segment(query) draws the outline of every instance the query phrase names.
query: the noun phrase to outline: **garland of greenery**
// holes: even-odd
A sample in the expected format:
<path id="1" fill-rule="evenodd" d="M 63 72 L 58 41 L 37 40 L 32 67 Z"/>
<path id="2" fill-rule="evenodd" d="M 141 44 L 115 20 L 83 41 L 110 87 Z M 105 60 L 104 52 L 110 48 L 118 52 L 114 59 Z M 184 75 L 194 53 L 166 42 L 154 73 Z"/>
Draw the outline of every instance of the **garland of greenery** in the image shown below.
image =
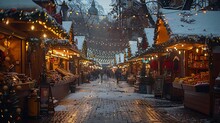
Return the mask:
<path id="1" fill-rule="evenodd" d="M 42 10 L 36 10 L 29 12 L 24 11 L 22 10 L 10 9 L 8 10 L 1 10 L 0 13 L 0 22 L 6 22 L 8 18 L 18 21 L 22 21 L 34 23 L 42 23 L 53 31 L 59 34 L 61 34 L 61 37 L 68 39 L 68 35 L 67 33 L 57 21 L 52 17 L 44 11 Z"/>

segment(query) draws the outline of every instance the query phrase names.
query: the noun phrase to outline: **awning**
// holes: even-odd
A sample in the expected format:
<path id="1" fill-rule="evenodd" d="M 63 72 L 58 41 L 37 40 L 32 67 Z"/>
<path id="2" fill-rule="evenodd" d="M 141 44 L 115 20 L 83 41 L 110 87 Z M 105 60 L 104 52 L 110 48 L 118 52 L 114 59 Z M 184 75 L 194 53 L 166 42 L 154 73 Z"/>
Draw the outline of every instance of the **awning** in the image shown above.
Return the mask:
<path id="1" fill-rule="evenodd" d="M 50 46 L 50 48 L 49 52 L 51 55 L 52 56 L 64 58 L 68 59 L 74 57 L 74 56 L 79 57 L 80 57 L 80 52 L 76 49 L 75 45 L 70 44 L 68 40 L 66 39 L 63 40 L 59 39 L 54 40 L 52 39 L 47 39 L 45 43 Z"/>

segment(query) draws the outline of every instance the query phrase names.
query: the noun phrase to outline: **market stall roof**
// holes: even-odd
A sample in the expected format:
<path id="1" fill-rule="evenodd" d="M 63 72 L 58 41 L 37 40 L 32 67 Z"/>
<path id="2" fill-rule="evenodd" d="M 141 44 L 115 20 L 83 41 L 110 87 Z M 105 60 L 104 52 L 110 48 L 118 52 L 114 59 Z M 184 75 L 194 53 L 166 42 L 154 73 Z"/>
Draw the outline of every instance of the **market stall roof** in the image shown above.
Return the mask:
<path id="1" fill-rule="evenodd" d="M 137 42 L 138 41 L 129 41 L 130 49 L 131 47 L 131 52 L 132 56 L 135 56 L 137 51 L 138 51 Z"/>
<path id="2" fill-rule="evenodd" d="M 80 57 L 80 54 L 78 50 L 76 50 L 76 49 L 73 44 L 72 46 L 67 39 L 46 39 L 45 42 L 48 47 L 51 47 L 49 51 L 49 53 L 53 56 L 67 59 L 71 58 L 73 56 Z"/>
<path id="3" fill-rule="evenodd" d="M 69 33 L 72 25 L 72 21 L 62 21 L 62 25 L 65 30 Z"/>
<path id="4" fill-rule="evenodd" d="M 8 29 L 9 27 L 13 30 L 8 30 L 12 32 L 16 31 L 17 30 L 26 34 L 24 37 L 31 38 L 42 38 L 46 36 L 48 38 L 66 38 L 69 36 L 68 35 L 59 23 L 41 7 L 35 3 L 31 0 L 0 0 L 0 22 L 4 23 L 3 27 Z M 12 36 L 15 33 L 11 33 Z"/>
<path id="5" fill-rule="evenodd" d="M 34 9 L 32 10 L 37 9 L 42 9 L 42 7 L 41 7 L 35 3 L 31 0 L 0 0 L 0 9 L 23 9 L 28 10 L 32 9 L 30 10 Z"/>
<path id="6" fill-rule="evenodd" d="M 24 9 L 19 10 L 7 9 L 8 10 L 4 9 L 0 11 L 0 22 L 1 22 L 3 27 L 9 29 L 9 28 L 12 29 L 11 32 L 18 31 L 25 33 L 25 36 L 23 37 L 30 38 L 41 38 L 45 37 L 50 38 L 67 38 L 68 36 L 67 32 L 64 30 L 60 24 L 56 22 L 56 20 L 45 11 L 43 10 L 37 10 L 27 11 Z M 11 35 L 14 35 L 14 33 L 11 33 Z"/>
<path id="7" fill-rule="evenodd" d="M 45 41 L 47 45 L 49 45 L 53 47 L 53 49 L 56 49 L 62 51 L 66 50 L 67 51 L 68 49 L 69 53 L 67 54 L 73 54 L 77 55 L 78 54 L 79 55 L 80 54 L 78 50 L 76 49 L 75 45 L 69 44 L 71 43 L 67 40 L 69 39 L 46 39 Z"/>
<path id="8" fill-rule="evenodd" d="M 219 22 L 220 18 L 220 11 L 186 11 L 174 10 L 164 9 L 160 9 L 160 10 L 163 15 L 162 14 L 162 18 L 166 24 L 166 28 L 171 30 L 170 31 L 172 32 L 171 35 L 185 36 L 189 35 L 208 36 L 212 35 L 213 36 L 220 36 L 220 26 Z"/>
<path id="9" fill-rule="evenodd" d="M 124 63 L 124 54 L 122 53 L 117 54 L 115 56 L 116 60 L 116 64 L 123 63 Z"/>
<path id="10" fill-rule="evenodd" d="M 74 36 L 74 41 L 76 41 L 77 47 L 79 50 L 82 50 L 83 43 L 85 39 L 85 36 Z"/>
<path id="11" fill-rule="evenodd" d="M 147 39 L 148 42 L 150 47 L 152 47 L 152 46 L 154 43 L 154 28 L 145 28 L 144 31 L 146 35 Z"/>

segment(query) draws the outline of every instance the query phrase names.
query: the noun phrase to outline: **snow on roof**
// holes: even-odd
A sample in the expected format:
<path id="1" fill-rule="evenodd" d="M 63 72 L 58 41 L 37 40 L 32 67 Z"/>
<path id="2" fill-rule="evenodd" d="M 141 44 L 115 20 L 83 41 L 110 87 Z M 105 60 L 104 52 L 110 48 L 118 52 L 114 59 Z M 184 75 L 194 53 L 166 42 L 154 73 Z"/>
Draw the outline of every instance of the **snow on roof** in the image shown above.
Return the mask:
<path id="1" fill-rule="evenodd" d="M 137 41 L 129 41 L 130 49 L 131 47 L 131 52 L 132 56 L 134 56 L 138 50 L 137 43 Z"/>
<path id="2" fill-rule="evenodd" d="M 154 44 L 154 28 L 145 28 L 144 31 L 146 35 L 147 39 L 148 42 L 150 47 L 152 47 L 152 44 Z"/>
<path id="3" fill-rule="evenodd" d="M 211 35 L 216 36 L 220 36 L 220 22 L 219 24 L 220 16 L 220 11 L 209 11 L 203 12 L 199 11 L 184 11 L 176 10 L 160 9 L 160 10 L 164 15 L 164 19 L 167 23 L 169 26 L 172 33 L 178 35 L 201 35 L 206 36 Z"/>
<path id="4" fill-rule="evenodd" d="M 72 21 L 62 21 L 62 25 L 65 30 L 69 33 L 70 29 L 71 29 Z"/>
<path id="5" fill-rule="evenodd" d="M 116 59 L 116 63 L 118 64 L 119 63 L 123 63 L 124 61 L 124 53 L 120 53 L 115 55 Z M 119 59 L 119 55 L 120 57 L 120 62 Z"/>
<path id="6" fill-rule="evenodd" d="M 77 41 L 77 48 L 80 50 L 82 50 L 82 46 L 85 39 L 85 36 L 74 36 L 74 41 L 78 40 Z"/>
<path id="7" fill-rule="evenodd" d="M 119 62 L 119 54 L 115 54 L 116 62 L 117 65 Z"/>
<path id="8" fill-rule="evenodd" d="M 41 7 L 35 3 L 31 0 L 0 0 L 0 9 L 24 9 L 22 10 L 27 9 L 42 9 L 42 7 Z"/>

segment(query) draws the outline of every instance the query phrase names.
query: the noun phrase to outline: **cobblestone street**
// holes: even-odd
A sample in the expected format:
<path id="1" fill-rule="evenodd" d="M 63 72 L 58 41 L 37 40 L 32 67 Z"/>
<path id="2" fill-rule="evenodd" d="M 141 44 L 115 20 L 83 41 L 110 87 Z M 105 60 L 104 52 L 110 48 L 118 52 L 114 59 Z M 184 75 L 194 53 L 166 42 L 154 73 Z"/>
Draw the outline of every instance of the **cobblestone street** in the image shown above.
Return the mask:
<path id="1" fill-rule="evenodd" d="M 196 123 L 209 122 L 206 116 L 197 113 L 190 110 L 184 109 L 181 103 L 173 102 L 163 99 L 155 99 L 152 95 L 146 94 L 142 94 L 134 93 L 134 88 L 129 86 L 125 81 L 122 81 L 117 85 L 114 79 L 109 79 L 108 81 L 106 80 L 101 83 L 100 84 L 100 80 L 94 81 L 90 83 L 83 84 L 77 87 L 77 92 L 69 95 L 66 98 L 59 102 L 58 106 L 55 107 L 55 114 L 50 117 L 44 117 L 35 122 L 41 122 L 48 123 L 46 122 L 75 123 L 169 123 L 177 123 L 181 122 L 190 123 L 188 122 Z"/>

